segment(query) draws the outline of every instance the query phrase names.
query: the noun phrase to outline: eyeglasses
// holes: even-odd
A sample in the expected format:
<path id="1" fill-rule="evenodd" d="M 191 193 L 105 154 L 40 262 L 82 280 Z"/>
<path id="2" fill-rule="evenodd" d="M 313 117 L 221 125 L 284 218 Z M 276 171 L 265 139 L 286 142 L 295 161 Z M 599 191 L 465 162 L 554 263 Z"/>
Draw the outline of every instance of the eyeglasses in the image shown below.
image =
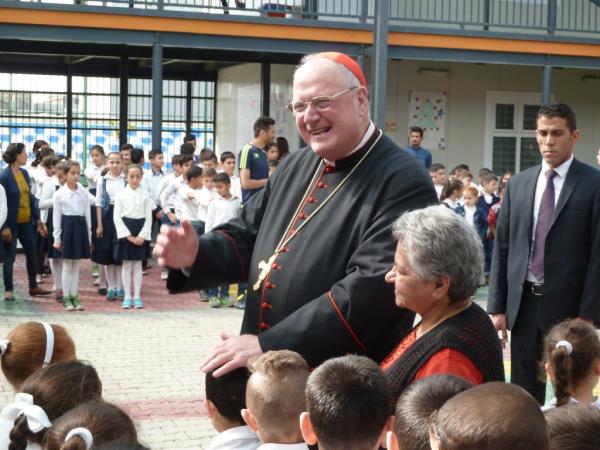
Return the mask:
<path id="1" fill-rule="evenodd" d="M 319 96 L 312 99 L 306 102 L 298 101 L 300 102 L 293 102 L 288 104 L 288 109 L 292 112 L 296 114 L 300 114 L 305 112 L 309 105 L 310 105 L 318 111 L 322 111 L 327 109 L 333 102 L 335 98 L 353 90 L 358 86 L 352 86 L 337 93 L 331 96 Z"/>

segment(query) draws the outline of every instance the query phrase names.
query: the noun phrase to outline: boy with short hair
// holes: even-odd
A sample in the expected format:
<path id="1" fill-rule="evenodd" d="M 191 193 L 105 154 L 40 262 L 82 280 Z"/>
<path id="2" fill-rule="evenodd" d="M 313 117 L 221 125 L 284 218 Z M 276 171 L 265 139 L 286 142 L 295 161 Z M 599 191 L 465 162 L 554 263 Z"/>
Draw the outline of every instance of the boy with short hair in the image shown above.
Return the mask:
<path id="1" fill-rule="evenodd" d="M 221 170 L 229 176 L 231 185 L 231 191 L 232 195 L 241 199 L 242 198 L 240 178 L 235 175 L 236 160 L 233 152 L 226 151 L 221 154 L 220 158 L 221 164 Z"/>
<path id="2" fill-rule="evenodd" d="M 131 152 L 131 163 L 133 164 L 137 164 L 143 167 L 145 163 L 144 150 L 140 148 L 134 148 Z"/>
<path id="3" fill-rule="evenodd" d="M 300 424 L 304 440 L 310 445 L 318 444 L 320 450 L 377 450 L 381 444 L 385 445 L 386 434 L 391 427 L 391 418 L 389 414 L 390 402 L 390 391 L 382 371 L 371 359 L 361 356 L 351 355 L 327 360 L 310 375 L 306 388 L 306 411 L 300 415 Z"/>
<path id="4" fill-rule="evenodd" d="M 244 422 L 241 415 L 241 410 L 246 408 L 245 392 L 249 374 L 247 368 L 239 368 L 215 378 L 211 371 L 205 375 L 205 405 L 209 419 L 215 429 L 219 434 L 212 440 L 208 450 L 255 450 L 262 444 L 256 434 Z"/>
<path id="5" fill-rule="evenodd" d="M 600 448 L 600 408 L 586 403 L 578 402 L 576 403 L 569 403 L 557 408 L 552 408 L 544 412 L 548 429 L 550 444 L 550 450 L 592 450 Z"/>
<path id="6" fill-rule="evenodd" d="M 432 375 L 411 384 L 402 394 L 399 398 L 395 409 L 394 432 L 388 435 L 387 450 L 430 450 L 428 421 L 432 413 L 440 409 L 446 401 L 474 385 L 464 379 L 451 375 Z"/>
<path id="7" fill-rule="evenodd" d="M 181 197 L 179 193 L 180 188 L 187 184 L 184 175 L 193 164 L 193 157 L 190 155 L 180 155 L 179 161 L 181 173 L 171 180 L 160 196 L 160 202 L 163 209 L 163 216 L 168 218 L 168 224 L 173 225 L 179 225 L 180 221 L 182 204 L 183 199 Z"/>
<path id="8" fill-rule="evenodd" d="M 242 416 L 247 425 L 256 432 L 263 444 L 259 449 L 264 450 L 304 450 L 308 449 L 302 438 L 298 419 L 305 407 L 305 388 L 309 373 L 309 368 L 306 362 L 298 353 L 287 350 L 267 352 L 250 362 L 248 367 L 251 373 L 246 390 L 246 409 L 242 409 Z"/>
<path id="9" fill-rule="evenodd" d="M 129 143 L 125 143 L 127 144 L 123 144 L 120 148 L 120 152 L 122 160 L 123 169 L 123 173 L 126 174 L 128 166 L 132 163 L 131 158 L 132 151 L 134 150 L 134 146 Z"/>
<path id="10" fill-rule="evenodd" d="M 491 382 L 472 387 L 448 400 L 430 419 L 430 443 L 432 450 L 496 450 L 500 449 L 521 450 L 547 450 L 549 446 L 548 432 L 544 416 L 536 400 L 523 389 L 515 385 L 502 382 Z"/>
<path id="11" fill-rule="evenodd" d="M 184 176 L 186 181 L 186 185 L 180 187 L 178 194 L 182 201 L 181 214 L 181 221 L 185 220 L 190 221 L 195 229 L 198 236 L 201 236 L 205 231 L 205 222 L 198 220 L 198 211 L 199 205 L 196 197 L 203 185 L 203 169 L 197 166 L 192 166 L 186 171 Z"/>
<path id="12" fill-rule="evenodd" d="M 205 169 L 210 169 L 208 168 L 214 169 L 216 170 L 218 165 L 218 161 L 215 153 L 211 151 L 207 152 L 205 152 L 201 154 L 201 166 Z"/>
<path id="13" fill-rule="evenodd" d="M 498 177 L 493 173 L 489 173 L 481 177 L 483 193 L 479 197 L 476 204 L 483 212 L 486 219 L 488 219 L 490 208 L 494 205 L 500 202 L 500 198 L 495 194 L 498 184 Z M 491 261 L 493 252 L 494 238 L 491 234 L 489 228 L 486 228 L 486 237 L 483 242 L 484 252 L 484 274 L 486 284 L 489 284 L 489 275 L 491 267 Z"/>
<path id="14" fill-rule="evenodd" d="M 231 186 L 229 176 L 225 173 L 217 173 L 214 178 L 214 188 L 217 194 L 208 206 L 207 215 L 205 225 L 205 231 L 208 232 L 217 226 L 225 223 L 238 216 L 241 204 L 240 198 L 233 196 L 230 191 Z M 214 307 L 219 307 L 232 306 L 234 301 L 229 295 L 229 285 L 222 285 L 217 288 L 211 288 L 208 290 L 209 302 L 209 306 Z"/>
<path id="15" fill-rule="evenodd" d="M 440 199 L 441 193 L 443 188 L 446 181 L 446 177 L 445 166 L 440 163 L 433 163 L 429 169 L 429 173 L 431 177 L 437 194 L 438 200 Z"/>

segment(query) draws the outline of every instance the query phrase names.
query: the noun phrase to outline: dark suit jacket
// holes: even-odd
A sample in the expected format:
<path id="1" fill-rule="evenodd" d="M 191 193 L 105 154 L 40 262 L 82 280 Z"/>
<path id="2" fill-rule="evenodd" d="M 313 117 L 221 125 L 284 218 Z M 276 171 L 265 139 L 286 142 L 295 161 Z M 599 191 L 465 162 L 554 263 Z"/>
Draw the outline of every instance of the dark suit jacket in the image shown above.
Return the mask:
<path id="1" fill-rule="evenodd" d="M 16 231 L 17 223 L 17 217 L 19 205 L 19 189 L 11 169 L 10 166 L 0 172 L 0 183 L 4 188 L 6 192 L 8 213 L 7 214 L 7 218 L 2 228 L 2 229 L 9 228 L 14 237 Z M 38 202 L 34 195 L 31 192 L 31 183 L 30 178 L 26 170 L 20 169 L 24 175 L 26 181 L 30 189 L 30 197 L 31 217 L 32 221 L 38 222 L 40 216 L 39 213 Z"/>
<path id="2" fill-rule="evenodd" d="M 579 317 L 593 320 L 596 325 L 600 324 L 600 171 L 575 159 L 569 169 L 552 217 L 552 222 L 545 242 L 543 316 L 540 323 L 547 328 L 566 318 Z M 533 223 L 533 208 L 536 184 L 542 166 L 536 166 L 511 177 L 506 189 L 497 224 L 497 231 L 491 271 L 491 281 L 488 300 L 488 313 L 506 313 L 509 329 L 514 326 L 518 314 L 528 267 Z"/>

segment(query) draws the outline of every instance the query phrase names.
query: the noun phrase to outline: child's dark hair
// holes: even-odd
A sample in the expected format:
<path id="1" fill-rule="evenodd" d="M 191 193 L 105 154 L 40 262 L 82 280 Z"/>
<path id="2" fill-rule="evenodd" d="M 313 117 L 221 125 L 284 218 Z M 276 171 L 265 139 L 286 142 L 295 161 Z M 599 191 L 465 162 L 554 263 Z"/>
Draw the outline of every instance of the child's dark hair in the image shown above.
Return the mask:
<path id="1" fill-rule="evenodd" d="M 140 164 L 144 158 L 144 150 L 140 148 L 134 148 L 131 152 L 131 162 L 134 164 Z"/>
<path id="2" fill-rule="evenodd" d="M 183 143 L 180 147 L 180 154 L 183 155 L 193 155 L 195 152 L 195 147 L 190 143 Z"/>
<path id="3" fill-rule="evenodd" d="M 452 169 L 451 173 L 464 172 L 469 172 L 469 166 L 466 164 L 463 163 L 459 164 Z"/>
<path id="4" fill-rule="evenodd" d="M 230 178 L 227 174 L 222 172 L 223 173 L 217 173 L 214 178 L 214 183 L 218 183 L 231 184 Z"/>
<path id="5" fill-rule="evenodd" d="M 186 171 L 185 176 L 186 181 L 190 181 L 195 178 L 200 177 L 203 175 L 203 171 L 201 167 L 196 166 L 192 166 Z"/>
<path id="6" fill-rule="evenodd" d="M 179 164 L 183 166 L 185 164 L 191 161 L 192 162 L 194 161 L 193 156 L 188 154 L 181 154 L 180 157 Z"/>
<path id="7" fill-rule="evenodd" d="M 547 450 L 549 445 L 546 423 L 540 407 L 534 398 L 519 386 L 502 382 L 489 382 L 469 388 L 446 401 L 440 409 L 432 414 L 429 420 L 430 436 L 439 441 L 439 450 L 495 450 L 500 449 L 523 450 Z"/>
<path id="8" fill-rule="evenodd" d="M 436 172 L 441 169 L 444 169 L 445 171 L 445 167 L 443 164 L 439 163 L 433 163 L 429 168 L 429 172 L 432 173 Z"/>
<path id="9" fill-rule="evenodd" d="M 89 151 L 90 153 L 90 154 L 94 151 L 96 151 L 103 155 L 104 157 L 105 153 L 104 148 L 100 145 L 96 144 L 91 147 Z"/>
<path id="10" fill-rule="evenodd" d="M 483 177 L 486 175 L 493 173 L 492 170 L 489 169 L 484 167 L 479 170 L 478 175 L 479 177 Z"/>
<path id="11" fill-rule="evenodd" d="M 212 151 L 208 152 L 205 152 L 201 154 L 200 158 L 201 162 L 209 161 L 211 160 L 215 162 L 216 163 L 218 162 L 216 154 Z"/>
<path id="12" fill-rule="evenodd" d="M 245 368 L 238 368 L 215 379 L 211 371 L 205 375 L 205 391 L 206 399 L 213 403 L 220 415 L 231 422 L 239 423 L 240 425 L 244 424 L 241 414 L 241 410 L 246 408 L 245 394 L 247 382 L 249 377 L 249 371 Z"/>
<path id="13" fill-rule="evenodd" d="M 403 450 L 430 450 L 428 420 L 432 413 L 442 407 L 444 403 L 455 395 L 471 387 L 471 383 L 461 378 L 450 375 L 433 375 L 412 383 L 399 398 L 395 410 L 394 431 Z"/>
<path id="14" fill-rule="evenodd" d="M 120 151 L 127 151 L 127 150 L 131 151 L 135 148 L 134 147 L 132 144 L 128 143 L 125 144 L 124 144 L 120 147 Z"/>
<path id="15" fill-rule="evenodd" d="M 46 434 L 46 445 L 45 450 L 86 450 L 86 443 L 81 436 L 75 435 L 66 440 L 65 439 L 69 432 L 76 428 L 86 428 L 91 433 L 93 440 L 93 448 L 108 443 L 138 444 L 137 433 L 134 424 L 127 414 L 119 408 L 111 404 L 101 401 L 91 401 L 75 407 L 56 420 L 48 430 Z"/>
<path id="16" fill-rule="evenodd" d="M 39 370 L 29 377 L 22 385 L 21 392 L 32 395 L 35 405 L 43 409 L 49 420 L 53 421 L 78 405 L 87 401 L 100 399 L 102 394 L 102 384 L 95 369 L 91 366 L 80 361 L 68 361 L 52 364 L 45 368 Z M 46 428 L 36 433 L 29 429 L 28 420 L 25 415 L 21 415 L 15 421 L 9 436 L 10 440 L 9 450 L 25 450 L 29 441 L 41 444 L 46 434 Z"/>
<path id="17" fill-rule="evenodd" d="M 450 197 L 454 192 L 460 192 L 463 188 L 463 184 L 460 180 L 456 179 L 448 179 L 444 184 L 441 193 L 440 198 L 440 202 Z"/>
<path id="18" fill-rule="evenodd" d="M 235 161 L 235 156 L 233 152 L 228 151 L 224 151 L 226 152 L 221 153 L 220 158 L 220 162 L 222 163 L 226 161 L 228 159 L 234 159 Z"/>
<path id="19" fill-rule="evenodd" d="M 158 156 L 163 154 L 162 150 L 160 149 L 155 148 L 155 149 L 150 150 L 149 155 L 149 160 L 152 160 Z"/>
<path id="20" fill-rule="evenodd" d="M 274 168 L 278 167 L 280 160 L 270 160 L 268 163 L 270 168 Z"/>
<path id="21" fill-rule="evenodd" d="M 183 139 L 184 143 L 189 143 L 187 142 L 195 141 L 196 140 L 196 136 L 193 134 L 186 134 Z"/>
<path id="22" fill-rule="evenodd" d="M 48 142 L 42 139 L 40 139 L 35 141 L 32 147 L 32 150 L 34 154 L 37 154 L 38 150 L 49 145 Z"/>
<path id="23" fill-rule="evenodd" d="M 547 410 L 544 414 L 546 419 L 550 441 L 550 450 L 596 450 L 600 448 L 600 409 L 592 405 L 584 403 L 571 403 L 559 408 L 554 408 Z"/>
<path id="24" fill-rule="evenodd" d="M 204 177 L 213 179 L 216 177 L 217 173 L 215 169 L 213 168 L 205 168 L 203 172 Z"/>
<path id="25" fill-rule="evenodd" d="M 131 163 L 133 164 L 129 164 L 126 169 L 126 174 L 128 175 L 131 170 L 139 170 L 140 174 L 143 176 L 143 170 L 142 166 L 136 163 Z"/>
<path id="26" fill-rule="evenodd" d="M 389 387 L 381 370 L 371 359 L 361 356 L 350 355 L 327 360 L 310 375 L 306 388 L 306 408 L 319 443 L 325 448 L 341 448 L 349 450 L 362 450 L 373 447 L 377 442 L 389 417 L 390 397 Z"/>
<path id="27" fill-rule="evenodd" d="M 309 368 L 307 363 L 298 353 L 287 350 L 267 351 L 259 357 L 250 361 L 248 368 L 251 374 L 246 390 L 246 399 L 247 407 L 252 413 L 266 435 L 282 441 L 296 436 L 300 437 L 299 415 L 305 410 L 305 391 L 306 381 L 309 375 Z"/>
<path id="28" fill-rule="evenodd" d="M 568 403 L 570 398 L 570 391 L 589 375 L 593 367 L 594 362 L 600 359 L 600 341 L 593 326 L 580 319 L 570 319 L 562 322 L 551 328 L 544 340 L 544 353 L 543 364 L 548 363 L 553 373 L 552 380 L 558 407 Z M 543 380 L 547 378 L 544 370 Z"/>
<path id="29" fill-rule="evenodd" d="M 172 165 L 181 165 L 181 155 L 174 155 L 172 158 Z"/>
<path id="30" fill-rule="evenodd" d="M 60 159 L 59 157 L 53 156 L 46 156 L 41 162 L 41 166 L 44 168 L 51 168 L 55 166 L 59 163 Z"/>
<path id="31" fill-rule="evenodd" d="M 25 145 L 22 143 L 10 143 L 6 148 L 2 154 L 3 161 L 7 164 L 13 164 L 16 160 L 18 155 L 25 151 L 26 151 Z"/>
<path id="32" fill-rule="evenodd" d="M 151 449 L 139 443 L 129 443 L 111 442 L 106 444 L 102 444 L 98 446 L 94 446 L 94 450 L 149 450 Z"/>
<path id="33" fill-rule="evenodd" d="M 289 144 L 286 138 L 281 136 L 277 137 L 275 141 L 279 149 L 279 159 L 281 160 L 289 154 Z"/>
<path id="34" fill-rule="evenodd" d="M 47 338 L 44 325 L 39 322 L 31 321 L 20 324 L 11 330 L 7 336 L 8 343 L 6 350 L 2 351 L 0 359 L 2 371 L 7 380 L 18 391 L 22 383 L 32 374 L 43 366 L 46 349 L 46 342 Z M 65 328 L 59 325 L 50 324 L 54 337 L 54 346 L 50 363 L 54 363 L 76 359 L 75 344 L 68 334 Z"/>
<path id="35" fill-rule="evenodd" d="M 496 183 L 499 179 L 497 175 L 493 173 L 489 173 L 487 174 L 482 176 L 482 185 L 485 185 L 493 181 L 496 181 Z"/>
<path id="36" fill-rule="evenodd" d="M 119 157 L 122 161 L 122 156 L 120 152 L 114 151 L 108 152 L 107 159 L 114 155 Z"/>
<path id="37" fill-rule="evenodd" d="M 51 148 L 49 146 L 45 146 L 40 148 L 38 152 L 35 152 L 35 158 L 31 165 L 33 166 L 31 167 L 36 167 L 42 162 L 44 158 L 55 155 L 55 151 Z"/>
<path id="38" fill-rule="evenodd" d="M 208 155 L 212 153 L 212 150 L 208 148 L 202 148 L 200 152 L 200 160 L 203 161 L 207 156 Z"/>
<path id="39" fill-rule="evenodd" d="M 68 160 L 61 164 L 61 165 L 59 170 L 63 173 L 62 174 L 66 176 L 71 169 L 72 168 L 77 166 L 80 170 L 81 168 L 79 162 L 72 160 Z"/>

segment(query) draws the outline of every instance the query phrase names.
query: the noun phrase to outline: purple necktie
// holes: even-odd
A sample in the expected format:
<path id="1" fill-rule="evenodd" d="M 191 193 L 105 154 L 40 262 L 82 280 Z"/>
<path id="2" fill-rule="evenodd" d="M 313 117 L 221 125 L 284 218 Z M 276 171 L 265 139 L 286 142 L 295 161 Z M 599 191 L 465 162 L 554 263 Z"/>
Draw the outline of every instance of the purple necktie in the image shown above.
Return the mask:
<path id="1" fill-rule="evenodd" d="M 534 246 L 530 268 L 531 273 L 539 280 L 544 280 L 544 250 L 546 237 L 549 229 L 555 205 L 555 191 L 553 179 L 558 173 L 551 169 L 545 172 L 546 180 L 546 186 L 542 196 L 538 212 L 537 227 L 536 226 Z"/>

